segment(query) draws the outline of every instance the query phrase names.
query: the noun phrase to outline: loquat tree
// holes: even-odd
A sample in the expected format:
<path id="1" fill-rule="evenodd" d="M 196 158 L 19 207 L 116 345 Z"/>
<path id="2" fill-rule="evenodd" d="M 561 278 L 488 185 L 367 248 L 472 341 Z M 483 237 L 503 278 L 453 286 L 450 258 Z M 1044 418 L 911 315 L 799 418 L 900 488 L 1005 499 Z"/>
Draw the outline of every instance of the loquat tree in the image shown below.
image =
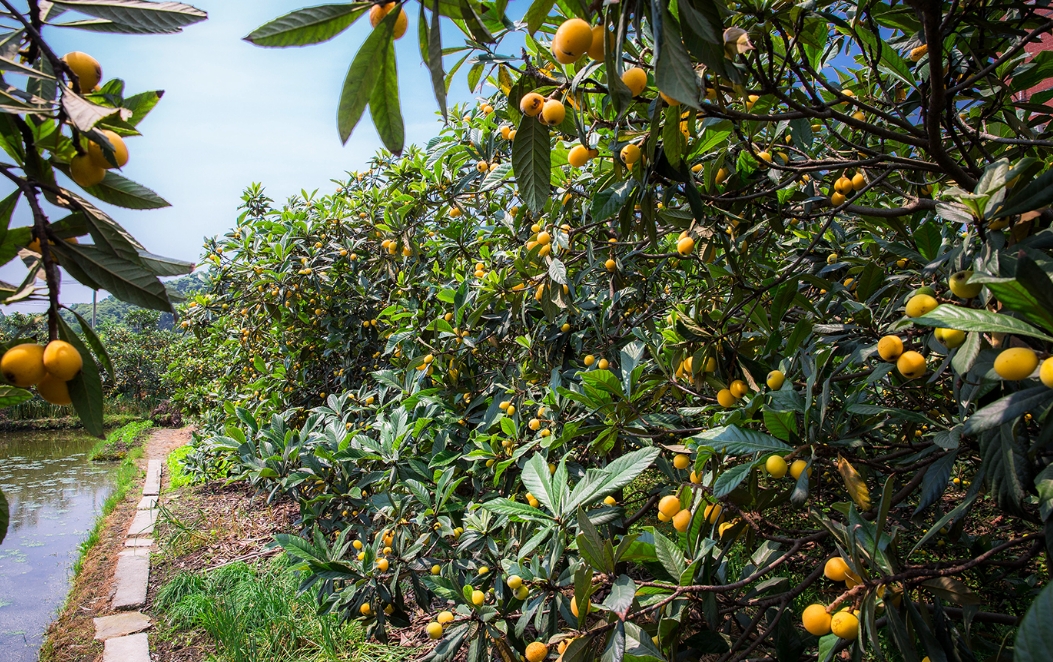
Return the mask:
<path id="1" fill-rule="evenodd" d="M 193 459 L 201 471 L 223 472 L 299 502 L 306 535 L 278 537 L 325 610 L 364 620 L 375 637 L 413 624 L 438 641 L 428 658 L 605 660 L 744 659 L 1005 659 L 1038 660 L 1048 655 L 1053 607 L 1048 565 L 1053 544 L 1053 361 L 1050 98 L 1051 57 L 1027 50 L 1053 23 L 1041 6 L 1000 3 L 626 1 L 601 4 L 536 0 L 513 22 L 506 2 L 423 2 L 418 5 L 417 36 L 446 125 L 424 148 L 405 147 L 392 42 L 408 29 L 407 3 L 329 5 L 293 11 L 246 37 L 263 47 L 300 46 L 333 38 L 368 12 L 373 28 L 351 63 L 339 100 L 338 127 L 346 142 L 367 106 L 388 151 L 326 196 L 305 193 L 279 208 L 253 187 L 234 231 L 209 245 L 212 288 L 189 303 L 185 325 L 197 349 L 169 375 L 212 424 Z M 449 80 L 466 63 L 471 90 L 496 89 L 472 107 L 445 108 Z M 440 41 L 443 17 L 465 33 L 465 42 L 451 49 Z M 523 43 L 521 55 L 501 55 L 501 45 Z"/>

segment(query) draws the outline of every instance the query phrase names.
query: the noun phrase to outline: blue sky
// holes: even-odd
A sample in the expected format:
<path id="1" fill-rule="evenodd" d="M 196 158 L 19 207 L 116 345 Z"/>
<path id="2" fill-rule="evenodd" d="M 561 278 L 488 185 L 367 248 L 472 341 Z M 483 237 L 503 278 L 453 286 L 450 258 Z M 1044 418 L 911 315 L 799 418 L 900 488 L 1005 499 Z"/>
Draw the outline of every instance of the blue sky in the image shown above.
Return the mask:
<path id="1" fill-rule="evenodd" d="M 313 4 L 310 0 L 200 0 L 191 3 L 209 13 L 209 19 L 174 35 L 130 36 L 45 28 L 45 35 L 59 53 L 77 50 L 92 54 L 103 65 L 104 79 L 123 78 L 127 94 L 150 89 L 165 89 L 164 98 L 140 127 L 144 135 L 127 140 L 131 157 L 122 174 L 155 190 L 173 205 L 164 210 L 132 211 L 101 205 L 152 252 L 192 261 L 199 257 L 204 237 L 223 233 L 233 226 L 242 190 L 251 182 L 262 182 L 271 198 L 279 202 L 303 189 L 330 192 L 344 172 L 360 169 L 381 145 L 366 113 L 345 147 L 340 144 L 335 119 L 338 95 L 351 58 L 371 28 L 366 17 L 330 42 L 302 48 L 262 49 L 242 41 L 242 37 L 269 20 L 301 6 Z M 407 6 L 410 28 L 396 46 L 400 77 L 400 92 L 408 143 L 422 144 L 442 126 L 427 69 L 421 64 L 416 39 L 417 3 Z M 91 301 L 91 291 L 64 275 L 62 297 L 64 303 Z M 0 279 L 17 284 L 26 276 L 21 260 L 0 268 Z M 451 88 L 451 103 L 472 99 L 463 80 L 467 65 Z M 47 306 L 41 301 L 5 307 L 5 311 L 43 311 Z M 11 225 L 29 225 L 28 207 L 22 202 Z M 443 46 L 459 43 L 455 27 Z M 25 79 L 11 78 L 12 83 L 21 86 Z"/>

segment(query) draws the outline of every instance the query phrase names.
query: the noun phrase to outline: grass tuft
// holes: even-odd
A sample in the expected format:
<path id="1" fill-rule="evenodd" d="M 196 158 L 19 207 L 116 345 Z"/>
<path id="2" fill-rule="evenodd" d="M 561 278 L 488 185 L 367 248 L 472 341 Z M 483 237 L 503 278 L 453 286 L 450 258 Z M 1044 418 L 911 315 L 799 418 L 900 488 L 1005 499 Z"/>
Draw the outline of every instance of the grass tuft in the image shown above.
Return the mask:
<path id="1" fill-rule="evenodd" d="M 216 660 L 224 662 L 250 662 L 256 660 L 283 660 L 291 662 L 321 662 L 325 660 L 379 660 L 396 662 L 414 656 L 414 649 L 365 643 L 362 627 L 356 623 L 341 623 L 335 615 L 318 615 L 312 594 L 297 594 L 297 577 L 283 557 L 254 565 L 238 562 L 204 572 L 184 572 L 175 576 L 159 590 L 154 605 L 171 631 L 159 633 L 164 636 L 202 630 L 215 646 Z"/>
<path id="2" fill-rule="evenodd" d="M 100 440 L 89 454 L 89 459 L 93 461 L 112 461 L 124 459 L 132 449 L 140 447 L 147 437 L 148 431 L 153 425 L 152 421 L 147 420 L 129 423 L 109 432 L 104 440 Z"/>

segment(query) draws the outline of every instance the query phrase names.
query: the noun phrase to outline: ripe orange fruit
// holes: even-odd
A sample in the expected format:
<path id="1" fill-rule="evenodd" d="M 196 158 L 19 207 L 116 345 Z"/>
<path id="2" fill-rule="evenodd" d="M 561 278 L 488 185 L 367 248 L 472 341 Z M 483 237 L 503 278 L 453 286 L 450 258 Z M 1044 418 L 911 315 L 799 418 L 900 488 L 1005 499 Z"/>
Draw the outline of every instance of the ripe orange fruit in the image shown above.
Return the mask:
<path id="1" fill-rule="evenodd" d="M 768 474 L 777 479 L 782 478 L 788 472 L 788 466 L 785 460 L 781 456 L 773 455 L 768 457 L 765 463 L 765 468 Z"/>
<path id="2" fill-rule="evenodd" d="M 397 3 L 392 2 L 381 5 L 373 5 L 370 10 L 369 17 L 371 25 L 374 29 L 395 7 Z M 399 7 L 400 14 L 396 19 L 393 36 L 396 40 L 402 37 L 406 32 L 408 25 L 408 16 L 403 8 Z"/>
<path id="3" fill-rule="evenodd" d="M 934 297 L 928 294 L 916 294 L 907 301 L 905 308 L 905 312 L 908 317 L 914 318 L 923 316 L 937 307 L 938 303 Z"/>
<path id="4" fill-rule="evenodd" d="M 881 358 L 886 361 L 893 361 L 897 360 L 904 350 L 904 345 L 900 337 L 893 335 L 886 335 L 880 339 L 877 348 L 878 353 Z"/>
<path id="5" fill-rule="evenodd" d="M 840 556 L 831 558 L 827 561 L 824 567 L 824 573 L 827 578 L 838 582 L 842 582 L 846 580 L 849 569 L 847 564 Z"/>
<path id="6" fill-rule="evenodd" d="M 641 151 L 637 145 L 631 143 L 626 145 L 621 149 L 620 154 L 622 160 L 627 166 L 631 166 L 640 159 Z"/>
<path id="7" fill-rule="evenodd" d="M 672 518 L 681 511 L 680 498 L 674 495 L 667 495 L 660 500 L 658 506 L 659 512 L 667 517 Z"/>
<path id="8" fill-rule="evenodd" d="M 738 400 L 729 389 L 721 389 L 717 394 L 717 400 L 719 405 L 725 408 L 732 408 L 737 404 Z"/>
<path id="9" fill-rule="evenodd" d="M 123 140 L 119 135 L 112 131 L 104 129 L 101 132 L 113 146 L 113 151 L 112 156 L 118 168 L 122 167 L 127 164 L 129 157 L 128 149 Z M 89 156 L 94 164 L 100 168 L 109 169 L 115 167 L 107 158 L 102 147 L 98 144 L 94 142 L 89 142 L 87 149 Z"/>
<path id="10" fill-rule="evenodd" d="M 914 379 L 920 377 L 926 373 L 926 362 L 924 356 L 915 351 L 907 351 L 902 354 L 897 361 L 897 368 L 902 375 L 908 379 Z"/>
<path id="11" fill-rule="evenodd" d="M 841 611 L 834 614 L 831 618 L 830 628 L 832 632 L 840 638 L 845 639 L 856 639 L 858 632 L 858 617 L 848 611 Z"/>
<path id="12" fill-rule="evenodd" d="M 621 79 L 634 97 L 642 93 L 647 85 L 647 74 L 641 67 L 633 67 L 623 72 Z"/>
<path id="13" fill-rule="evenodd" d="M 549 650 L 547 645 L 541 642 L 536 641 L 529 644 L 526 648 L 525 655 L 527 662 L 540 662 L 546 658 Z"/>
<path id="14" fill-rule="evenodd" d="M 571 148 L 568 153 L 568 161 L 571 166 L 576 167 L 581 167 L 590 159 L 590 150 L 579 144 Z"/>
<path id="15" fill-rule="evenodd" d="M 822 605 L 818 604 L 812 604 L 805 609 L 802 615 L 802 623 L 805 629 L 811 634 L 818 636 L 823 636 L 829 633 L 831 628 L 831 616 L 826 612 L 826 608 Z"/>
<path id="16" fill-rule="evenodd" d="M 49 375 L 64 382 L 73 379 L 80 371 L 83 365 L 83 359 L 74 346 L 67 342 L 60 340 L 53 340 L 45 347 L 42 358 L 45 369 Z"/>
<path id="17" fill-rule="evenodd" d="M 682 509 L 671 518 L 674 527 L 677 531 L 682 533 L 687 531 L 690 525 L 692 517 L 690 509 Z"/>
<path id="18" fill-rule="evenodd" d="M 46 375 L 36 386 L 37 390 L 41 397 L 52 404 L 59 405 L 67 405 L 71 404 L 71 399 L 66 382 L 50 375 Z"/>
<path id="19" fill-rule="evenodd" d="M 1029 348 L 1021 347 L 1013 347 L 1000 352 L 994 363 L 994 371 L 1003 379 L 1009 381 L 1017 381 L 1028 378 L 1038 366 L 1038 358 L 1034 351 Z"/>
<path id="20" fill-rule="evenodd" d="M 75 51 L 65 54 L 62 59 L 72 70 L 78 81 L 80 92 L 84 94 L 93 90 L 99 83 L 102 77 L 102 69 L 100 64 L 95 58 L 82 52 Z"/>
<path id="21" fill-rule="evenodd" d="M 566 114 L 566 109 L 563 103 L 554 99 L 550 99 L 544 103 L 539 119 L 544 124 L 548 126 L 555 126 L 560 124 L 564 121 Z"/>
<path id="22" fill-rule="evenodd" d="M 82 187 L 89 188 L 98 184 L 105 178 L 106 173 L 105 169 L 95 164 L 88 154 L 74 156 L 70 162 L 70 174 L 73 181 Z"/>
<path id="23" fill-rule="evenodd" d="M 591 44 L 587 52 L 588 56 L 593 60 L 600 61 L 604 59 L 605 52 L 604 35 L 606 31 L 603 25 L 598 25 L 591 28 L 592 38 Z M 607 41 L 609 46 L 614 35 L 608 32 Z"/>
<path id="24" fill-rule="evenodd" d="M 685 256 L 690 255 L 695 245 L 695 241 L 691 236 L 686 236 L 679 239 L 676 246 L 678 253 Z"/>
<path id="25" fill-rule="evenodd" d="M 520 109 L 523 114 L 531 117 L 535 117 L 541 113 L 546 102 L 543 96 L 535 92 L 529 92 L 522 97 L 520 101 Z"/>
<path id="26" fill-rule="evenodd" d="M 552 53 L 556 60 L 562 64 L 571 64 L 591 49 L 593 42 L 593 31 L 587 22 L 579 18 L 572 18 L 562 23 L 553 38 L 552 45 Z"/>
<path id="27" fill-rule="evenodd" d="M 47 376 L 43 361 L 44 347 L 29 342 L 11 347 L 0 360 L 0 370 L 7 381 L 16 386 L 24 388 L 37 384 Z"/>

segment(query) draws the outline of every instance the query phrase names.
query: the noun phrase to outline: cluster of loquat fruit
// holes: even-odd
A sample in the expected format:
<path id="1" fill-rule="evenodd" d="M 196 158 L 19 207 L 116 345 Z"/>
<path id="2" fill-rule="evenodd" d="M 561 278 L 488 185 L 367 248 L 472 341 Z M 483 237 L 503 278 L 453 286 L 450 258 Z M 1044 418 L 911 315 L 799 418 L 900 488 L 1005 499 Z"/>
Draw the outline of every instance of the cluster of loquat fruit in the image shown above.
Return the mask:
<path id="1" fill-rule="evenodd" d="M 106 129 L 99 130 L 114 148 L 112 154 L 105 153 L 100 145 L 92 141 L 88 142 L 86 151 L 81 150 L 78 145 L 78 154 L 71 159 L 69 165 L 71 178 L 80 186 L 87 188 L 97 185 L 105 178 L 107 170 L 115 167 L 120 168 L 127 164 L 129 157 L 129 152 L 122 138 L 116 132 Z M 96 90 L 102 77 L 102 69 L 100 63 L 93 57 L 82 52 L 75 51 L 66 54 L 62 59 L 70 69 L 77 80 L 79 88 L 83 94 Z"/>
<path id="2" fill-rule="evenodd" d="M 35 386 L 40 396 L 50 403 L 58 405 L 67 405 L 71 403 L 67 382 L 76 377 L 83 367 L 83 360 L 80 354 L 72 344 L 61 340 L 52 340 L 45 346 L 33 343 L 20 344 L 8 349 L 0 360 L 0 371 L 8 382 L 20 388 L 27 388 Z"/>

